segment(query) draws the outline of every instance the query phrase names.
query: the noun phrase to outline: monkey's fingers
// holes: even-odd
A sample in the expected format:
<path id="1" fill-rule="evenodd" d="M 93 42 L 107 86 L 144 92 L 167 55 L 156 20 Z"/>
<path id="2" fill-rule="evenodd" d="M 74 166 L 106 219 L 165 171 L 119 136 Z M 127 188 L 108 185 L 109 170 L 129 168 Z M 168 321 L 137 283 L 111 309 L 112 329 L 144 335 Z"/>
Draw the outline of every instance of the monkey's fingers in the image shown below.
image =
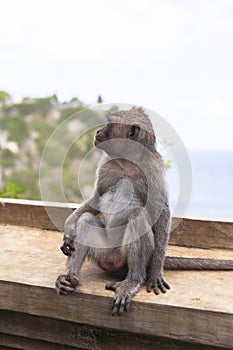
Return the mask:
<path id="1" fill-rule="evenodd" d="M 58 277 L 55 283 L 56 289 L 60 295 L 68 295 L 74 292 L 74 288 L 71 282 L 67 281 L 66 276 L 67 275 L 62 275 Z"/>
<path id="2" fill-rule="evenodd" d="M 62 251 L 66 256 L 70 256 L 75 249 L 74 245 L 71 243 L 63 242 L 63 243 L 60 248 Z"/>

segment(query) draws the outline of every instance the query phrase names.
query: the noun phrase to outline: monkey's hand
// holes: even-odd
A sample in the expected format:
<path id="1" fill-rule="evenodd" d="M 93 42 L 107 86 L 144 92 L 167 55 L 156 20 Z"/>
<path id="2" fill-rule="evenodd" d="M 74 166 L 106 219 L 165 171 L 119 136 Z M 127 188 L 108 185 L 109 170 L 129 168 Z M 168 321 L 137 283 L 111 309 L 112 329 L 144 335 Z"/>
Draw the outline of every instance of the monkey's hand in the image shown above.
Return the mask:
<path id="1" fill-rule="evenodd" d="M 114 316 L 118 314 L 120 316 L 123 312 L 127 312 L 128 311 L 133 297 L 141 286 L 139 283 L 136 283 L 125 280 L 121 281 L 123 282 L 108 283 L 105 287 L 106 289 L 115 291 L 115 296 L 113 302 L 112 311 L 112 315 Z"/>
<path id="2" fill-rule="evenodd" d="M 75 247 L 73 243 L 73 240 L 70 238 L 66 237 L 65 236 L 62 244 L 60 248 L 62 251 L 66 256 L 70 256 L 71 255 L 74 250 L 75 252 Z"/>
<path id="3" fill-rule="evenodd" d="M 68 295 L 74 292 L 75 289 L 79 283 L 79 279 L 73 274 L 69 274 L 71 275 L 59 275 L 55 283 L 56 289 L 60 295 Z"/>
<path id="4" fill-rule="evenodd" d="M 158 295 L 160 290 L 162 293 L 166 293 L 167 289 L 170 289 L 170 285 L 166 282 L 161 273 L 157 273 L 159 274 L 155 274 L 155 275 L 152 279 L 151 277 L 146 281 L 147 287 L 147 292 L 149 292 L 149 293 L 153 290 L 156 295 Z"/>

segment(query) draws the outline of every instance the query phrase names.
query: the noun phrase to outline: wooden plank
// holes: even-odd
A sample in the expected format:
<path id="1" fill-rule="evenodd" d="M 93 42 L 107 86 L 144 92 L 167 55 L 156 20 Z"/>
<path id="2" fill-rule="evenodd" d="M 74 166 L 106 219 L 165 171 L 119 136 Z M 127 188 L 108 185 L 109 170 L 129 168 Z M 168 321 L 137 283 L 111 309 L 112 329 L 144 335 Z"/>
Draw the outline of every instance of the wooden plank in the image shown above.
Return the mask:
<path id="1" fill-rule="evenodd" d="M 114 279 L 106 274 L 94 265 L 90 263 L 85 263 L 81 272 L 81 284 L 78 289 L 73 295 L 65 297 L 58 296 L 53 285 L 58 274 L 65 272 L 66 257 L 60 252 L 59 247 L 62 238 L 61 233 L 54 231 L 47 231 L 26 227 L 9 226 L 3 225 L 0 229 L 0 244 L 1 248 L 0 261 L 0 310 L 24 313 L 28 315 L 51 318 L 65 322 L 72 322 L 93 327 L 111 329 L 121 332 L 128 332 L 180 341 L 230 348 L 233 343 L 233 305 L 232 301 L 233 279 L 233 272 L 228 271 L 222 272 L 166 271 L 165 277 L 173 287 L 167 294 L 158 296 L 146 292 L 145 287 L 142 287 L 135 297 L 129 312 L 121 317 L 111 317 L 111 310 L 113 293 L 104 289 L 105 283 Z M 169 247 L 169 255 L 192 256 L 212 257 L 231 257 L 232 251 L 225 250 L 219 251 L 189 249 L 182 247 Z M 20 333 L 14 335 L 23 336 L 27 334 Z"/>
<path id="2" fill-rule="evenodd" d="M 58 230 L 62 231 L 65 220 L 72 210 L 79 206 L 75 204 L 59 203 L 46 203 L 46 207 L 44 202 L 23 200 L 0 199 L 0 224 L 16 225 L 51 230 Z M 170 244 L 189 247 L 210 248 L 218 248 L 233 249 L 233 222 L 212 220 L 184 218 L 173 218 L 173 226 L 177 226 L 177 221 L 179 222 L 178 226 L 171 232 L 170 240 Z"/>
<path id="3" fill-rule="evenodd" d="M 205 220 L 184 219 L 180 220 L 181 219 L 174 218 L 173 220 L 175 225 L 177 220 L 179 220 L 179 224 L 171 234 L 169 243 L 172 244 L 189 247 L 210 248 L 218 248 L 233 249 L 233 222 L 216 221 L 210 220 Z"/>
<path id="4" fill-rule="evenodd" d="M 85 324 L 95 327 L 111 328 L 122 332 L 126 331 L 186 341 L 210 345 L 226 346 L 233 342 L 233 333 L 228 331 L 233 324 L 233 314 L 232 293 L 233 285 L 232 272 L 166 272 L 166 277 L 173 287 L 166 295 L 157 296 L 146 293 L 145 288 L 141 289 L 135 298 L 131 310 L 120 318 L 111 316 L 111 308 L 113 293 L 104 289 L 105 283 L 112 279 L 95 266 L 89 263 L 84 264 L 81 276 L 81 284 L 78 290 L 73 296 L 63 297 L 57 295 L 54 288 L 54 282 L 58 274 L 64 272 L 66 259 L 59 249 L 61 234 L 57 232 L 13 226 L 1 226 L 0 231 L 0 244 L 2 251 L 0 258 L 0 279 L 5 281 L 0 282 L 0 310 L 12 310 L 29 314 Z M 230 257 L 232 251 L 207 251 L 177 247 L 169 247 L 169 255 L 212 257 Z"/>
<path id="5" fill-rule="evenodd" d="M 27 338 L 28 337 L 21 337 L 9 334 L 6 334 L 0 333 L 0 349 L 4 349 L 11 350 L 9 349 L 37 350 L 82 350 L 82 348 L 67 346 L 40 340 Z M 17 330 L 17 328 L 18 324 L 15 324 Z M 8 320 L 11 322 L 12 320 L 13 319 Z"/>
<path id="6" fill-rule="evenodd" d="M 0 226 L 0 245 L 1 249 L 0 260 L 0 279 L 15 282 L 38 286 L 54 288 L 55 281 L 58 275 L 65 272 L 66 257 L 61 252 L 59 248 L 62 240 L 62 234 L 55 231 L 47 231 L 36 229 L 13 226 Z M 233 271 L 220 271 L 216 272 L 202 271 L 165 271 L 165 277 L 172 286 L 172 290 L 165 295 L 157 297 L 152 294 L 148 294 L 143 287 L 134 299 L 140 301 L 167 304 L 183 307 L 205 309 L 207 304 L 210 310 L 219 312 L 233 313 L 232 293 L 233 287 Z M 111 298 L 113 293 L 104 289 L 106 282 L 115 280 L 93 264 L 89 262 L 85 262 L 81 272 L 81 284 L 78 289 L 80 292 L 103 296 Z M 231 250 L 208 250 L 189 248 L 174 246 L 169 246 L 167 254 L 171 256 L 192 257 L 228 259 L 233 259 L 233 254 Z M 224 289 L 224 298 L 219 298 L 223 293 Z"/>
<path id="7" fill-rule="evenodd" d="M 196 309 L 183 308 L 179 307 L 134 301 L 130 311 L 122 317 L 112 317 L 109 312 L 112 301 L 110 298 L 97 295 L 95 297 L 91 294 L 77 293 L 67 298 L 63 298 L 57 295 L 53 289 L 0 281 L 0 310 L 12 310 L 38 316 L 47 317 L 53 316 L 53 318 L 91 326 L 104 328 L 155 336 L 200 344 L 210 345 L 225 348 L 232 348 L 233 340 L 233 335 L 232 331 L 233 323 L 233 315 L 219 312 L 214 312 Z"/>
<path id="8" fill-rule="evenodd" d="M 63 230 L 64 222 L 65 220 L 75 207 L 74 203 L 70 205 L 59 203 L 45 203 L 38 201 L 21 200 L 5 199 L 0 199 L 0 224 L 16 225 L 21 226 L 25 226 L 34 228 L 38 228 L 50 230 Z"/>
<path id="9" fill-rule="evenodd" d="M 216 347 L 194 344 L 158 337 L 148 336 L 126 332 L 121 332 L 111 329 L 82 325 L 74 322 L 70 322 L 48 318 L 29 315 L 6 311 L 0 312 L 1 319 L 0 326 L 0 331 L 5 333 L 0 334 L 0 344 L 2 344 L 22 349 L 31 350 L 33 345 L 33 349 L 37 350 L 48 349 L 60 350 L 73 349 L 88 349 L 93 350 L 97 349 L 106 350 L 112 349 L 119 350 L 145 350 L 149 349 L 154 350 L 158 349 L 169 350 L 175 349 L 186 350 L 216 350 L 220 348 Z"/>

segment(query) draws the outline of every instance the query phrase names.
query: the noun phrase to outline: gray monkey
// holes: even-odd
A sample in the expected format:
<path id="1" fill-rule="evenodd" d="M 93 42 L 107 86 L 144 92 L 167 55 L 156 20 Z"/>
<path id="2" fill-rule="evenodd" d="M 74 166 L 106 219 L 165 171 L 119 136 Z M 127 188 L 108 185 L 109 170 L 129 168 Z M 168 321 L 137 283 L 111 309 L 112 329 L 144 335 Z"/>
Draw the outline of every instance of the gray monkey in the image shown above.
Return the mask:
<path id="1" fill-rule="evenodd" d="M 86 256 L 91 259 L 104 270 L 123 277 L 123 281 L 112 283 L 107 283 L 105 288 L 116 292 L 113 302 L 112 315 L 119 315 L 128 310 L 132 299 L 142 285 L 146 283 L 148 293 L 153 290 L 157 295 L 160 291 L 164 293 L 170 288 L 163 275 L 163 269 L 233 269 L 233 261 L 225 260 L 178 258 L 165 257 L 165 251 L 168 243 L 171 217 L 169 207 L 164 164 L 160 154 L 155 150 L 155 143 L 156 139 L 152 125 L 148 117 L 142 108 L 133 107 L 132 110 L 113 112 L 107 116 L 108 123 L 97 131 L 94 142 L 95 146 L 105 152 L 102 162 L 97 172 L 96 186 L 92 197 L 86 201 L 66 219 L 64 227 L 64 237 L 61 249 L 67 257 L 67 274 L 58 276 L 56 283 L 56 288 L 61 295 L 67 295 L 73 292 L 79 283 L 79 272 Z"/>

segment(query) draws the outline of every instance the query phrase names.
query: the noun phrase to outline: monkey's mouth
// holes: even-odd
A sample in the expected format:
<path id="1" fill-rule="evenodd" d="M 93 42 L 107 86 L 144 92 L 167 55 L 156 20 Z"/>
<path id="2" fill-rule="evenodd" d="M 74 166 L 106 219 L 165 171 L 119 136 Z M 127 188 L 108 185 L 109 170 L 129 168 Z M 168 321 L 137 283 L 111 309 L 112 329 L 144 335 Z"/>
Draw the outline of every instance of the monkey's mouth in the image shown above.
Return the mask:
<path id="1" fill-rule="evenodd" d="M 104 138 L 99 137 L 98 134 L 96 134 L 94 140 L 94 145 L 96 146 L 104 141 L 106 141 L 102 139 Z"/>
<path id="2" fill-rule="evenodd" d="M 100 142 L 95 134 L 94 143 L 95 146 L 99 144 L 101 141 Z"/>

